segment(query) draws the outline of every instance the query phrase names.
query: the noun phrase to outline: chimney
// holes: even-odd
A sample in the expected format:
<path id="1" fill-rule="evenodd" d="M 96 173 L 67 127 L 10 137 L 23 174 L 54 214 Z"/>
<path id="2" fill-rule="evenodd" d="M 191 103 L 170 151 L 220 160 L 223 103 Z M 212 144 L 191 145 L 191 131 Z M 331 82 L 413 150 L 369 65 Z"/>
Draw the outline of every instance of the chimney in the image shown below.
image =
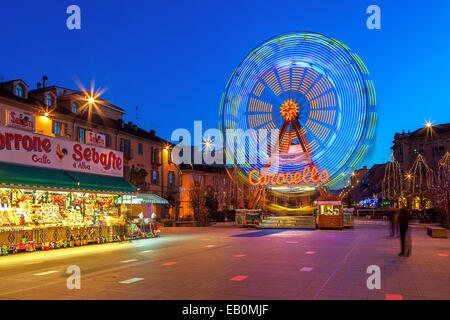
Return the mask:
<path id="1" fill-rule="evenodd" d="M 152 137 L 154 137 L 156 132 L 154 132 L 156 131 L 152 129 L 149 131 Z"/>
<path id="2" fill-rule="evenodd" d="M 39 82 L 37 82 L 37 88 L 40 89 L 41 87 L 41 83 Z"/>
<path id="3" fill-rule="evenodd" d="M 137 131 L 137 126 L 135 123 L 133 126 L 132 124 L 132 128 L 136 131 Z"/>
<path id="4" fill-rule="evenodd" d="M 47 87 L 47 83 L 48 77 L 44 75 L 43 78 L 43 88 Z"/>

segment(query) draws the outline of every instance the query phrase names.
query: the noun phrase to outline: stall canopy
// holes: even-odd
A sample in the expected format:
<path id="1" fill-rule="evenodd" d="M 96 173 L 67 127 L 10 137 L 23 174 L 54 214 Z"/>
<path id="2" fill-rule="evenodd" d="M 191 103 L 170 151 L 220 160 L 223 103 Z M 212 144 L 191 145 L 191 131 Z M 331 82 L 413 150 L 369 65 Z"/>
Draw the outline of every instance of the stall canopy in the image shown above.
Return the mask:
<path id="1" fill-rule="evenodd" d="M 54 170 L 36 167 L 31 167 L 4 163 L 0 163 L 0 186 L 5 187 L 33 188 L 54 189 L 72 189 L 76 187 L 76 182 L 61 170 Z"/>
<path id="2" fill-rule="evenodd" d="M 135 187 L 123 178 L 107 176 L 88 174 L 76 172 L 66 172 L 66 174 L 75 180 L 78 186 L 81 190 L 88 191 L 113 193 L 128 194 L 132 194 L 136 193 L 136 187 Z"/>
<path id="3" fill-rule="evenodd" d="M 36 188 L 66 191 L 76 191 L 95 192 L 125 194 L 132 194 L 136 193 L 136 188 L 126 180 L 120 177 L 114 177 L 66 171 L 18 165 L 6 163 L 0 163 L 0 187 L 28 188 L 32 189 Z"/>
<path id="4" fill-rule="evenodd" d="M 144 203 L 163 204 L 169 204 L 169 202 L 165 199 L 155 194 L 148 194 L 140 193 L 136 196 L 127 196 L 123 197 L 123 200 L 124 204 L 139 204 Z"/>
<path id="5" fill-rule="evenodd" d="M 136 197 L 143 199 L 144 204 L 145 203 L 164 204 L 168 204 L 169 202 L 165 199 L 155 194 L 147 194 L 141 193 Z"/>

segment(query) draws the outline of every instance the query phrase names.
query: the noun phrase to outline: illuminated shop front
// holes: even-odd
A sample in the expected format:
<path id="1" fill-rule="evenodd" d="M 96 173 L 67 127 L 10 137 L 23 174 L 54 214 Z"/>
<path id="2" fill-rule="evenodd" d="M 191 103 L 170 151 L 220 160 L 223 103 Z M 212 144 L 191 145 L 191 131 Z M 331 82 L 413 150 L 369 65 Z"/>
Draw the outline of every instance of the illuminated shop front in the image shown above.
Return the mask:
<path id="1" fill-rule="evenodd" d="M 0 127 L 0 243 L 2 255 L 23 250 L 30 251 L 82 245 L 92 242 L 100 243 L 123 240 L 137 236 L 129 232 L 127 226 L 127 218 L 122 210 L 121 199 L 124 195 L 136 194 L 136 188 L 124 179 L 122 165 L 123 160 L 121 152 L 82 144 L 66 140 L 44 136 L 10 128 Z"/>

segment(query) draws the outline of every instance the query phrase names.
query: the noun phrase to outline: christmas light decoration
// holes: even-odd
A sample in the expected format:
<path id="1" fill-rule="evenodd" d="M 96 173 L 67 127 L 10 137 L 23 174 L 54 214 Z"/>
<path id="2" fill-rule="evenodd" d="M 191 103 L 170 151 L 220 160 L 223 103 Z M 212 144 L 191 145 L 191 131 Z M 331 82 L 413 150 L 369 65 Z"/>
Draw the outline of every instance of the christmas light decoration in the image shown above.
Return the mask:
<path id="1" fill-rule="evenodd" d="M 418 155 L 409 172 L 411 179 L 408 179 L 409 184 L 408 188 L 411 195 L 418 195 L 422 196 L 426 191 L 430 190 L 432 184 L 432 180 L 433 172 L 426 162 L 426 160 L 422 154 L 418 154 Z"/>
<path id="2" fill-rule="evenodd" d="M 404 180 L 402 171 L 399 164 L 395 158 L 391 154 L 391 160 L 386 164 L 384 176 L 382 183 L 382 190 L 383 200 L 398 201 L 399 198 L 403 196 L 404 190 Z"/>

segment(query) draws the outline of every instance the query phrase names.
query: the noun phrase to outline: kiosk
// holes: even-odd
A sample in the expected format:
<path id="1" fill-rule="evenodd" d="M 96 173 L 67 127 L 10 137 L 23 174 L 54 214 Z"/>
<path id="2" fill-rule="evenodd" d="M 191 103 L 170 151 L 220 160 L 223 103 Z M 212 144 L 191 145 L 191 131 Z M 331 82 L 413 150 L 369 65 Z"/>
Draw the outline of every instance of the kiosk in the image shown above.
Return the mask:
<path id="1" fill-rule="evenodd" d="M 318 208 L 317 217 L 317 223 L 319 228 L 322 229 L 326 228 L 341 229 L 343 228 L 343 212 L 342 201 L 340 197 L 332 196 L 326 196 L 324 197 L 319 197 L 317 203 Z"/>

